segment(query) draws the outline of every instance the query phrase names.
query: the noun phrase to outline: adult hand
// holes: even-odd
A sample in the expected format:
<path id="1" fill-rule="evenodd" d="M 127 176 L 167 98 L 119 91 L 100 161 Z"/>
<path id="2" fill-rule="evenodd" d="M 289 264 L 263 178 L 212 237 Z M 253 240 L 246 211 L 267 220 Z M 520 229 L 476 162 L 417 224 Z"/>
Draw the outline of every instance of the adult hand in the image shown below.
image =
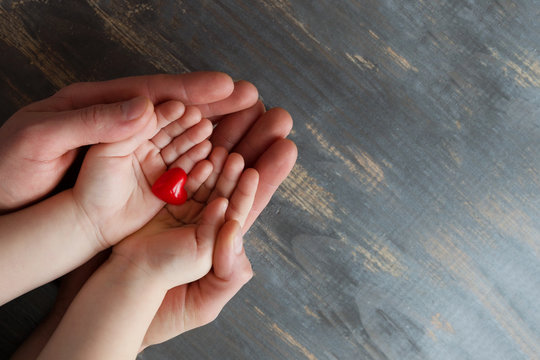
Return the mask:
<path id="1" fill-rule="evenodd" d="M 246 167 L 254 167 L 260 175 L 254 202 L 247 218 L 239 222 L 227 222 L 218 235 L 214 251 L 211 271 L 198 281 L 176 287 L 168 291 L 146 334 L 140 351 L 148 346 L 165 341 L 186 331 L 202 326 L 214 320 L 228 302 L 253 276 L 252 267 L 241 245 L 239 246 L 235 234 L 239 232 L 246 232 L 265 207 L 281 183 L 291 171 L 297 157 L 297 149 L 292 141 L 285 139 L 292 127 L 292 120 L 288 112 L 278 107 L 265 112 L 263 103 L 259 102 L 250 108 L 221 118 L 218 123 L 210 140 L 214 147 L 220 146 L 242 155 Z"/>
<path id="2" fill-rule="evenodd" d="M 253 206 L 242 228 L 242 233 L 246 232 L 267 204 L 281 183 L 291 171 L 297 156 L 297 149 L 292 141 L 285 139 L 292 127 L 292 119 L 286 111 L 279 108 L 266 111 L 261 102 L 240 111 L 219 117 L 220 108 L 225 114 L 226 101 L 200 107 L 204 115 L 213 119 L 217 124 L 210 139 L 214 147 L 222 146 L 230 152 L 234 151 L 242 155 L 246 167 L 254 167 L 259 174 L 259 182 Z M 162 304 L 146 335 L 143 347 L 166 340 L 183 332 L 205 324 L 213 320 L 227 303 L 252 276 L 251 265 L 243 249 L 238 253 L 234 250 L 232 225 L 227 224 L 223 234 L 219 234 L 214 254 L 212 271 L 193 285 L 179 286 L 168 291 Z M 197 315 L 174 326 L 168 326 L 169 322 L 161 323 L 160 318 L 171 316 L 176 318 L 181 317 L 186 308 L 179 308 L 172 306 L 179 301 Z M 73 289 L 79 288 L 90 273 L 86 271 L 81 278 L 77 277 Z M 70 296 L 57 308 L 59 313 L 63 313 Z M 43 343 L 49 334 L 37 334 Z M 249 93 L 249 86 L 245 86 L 245 92 Z M 244 104 L 249 103 L 245 100 L 238 102 Z"/>
<path id="3" fill-rule="evenodd" d="M 0 212 L 12 210 L 26 205 L 43 197 L 55 188 L 73 162 L 80 147 L 86 145 L 121 141 L 133 136 L 136 132 L 145 127 L 147 119 L 142 118 L 130 119 L 129 111 L 125 111 L 115 103 L 127 101 L 140 95 L 150 99 L 155 106 L 169 100 L 181 101 L 186 105 L 197 105 L 202 113 L 203 117 L 210 118 L 247 108 L 256 102 L 258 94 L 253 85 L 244 81 L 234 83 L 228 75 L 216 72 L 200 72 L 178 75 L 159 75 L 124 78 L 104 82 L 78 83 L 65 87 L 49 98 L 32 104 L 22 109 L 12 116 L 0 129 L 0 174 L 6 174 L 0 186 Z M 64 113 L 60 122 L 53 114 Z"/>

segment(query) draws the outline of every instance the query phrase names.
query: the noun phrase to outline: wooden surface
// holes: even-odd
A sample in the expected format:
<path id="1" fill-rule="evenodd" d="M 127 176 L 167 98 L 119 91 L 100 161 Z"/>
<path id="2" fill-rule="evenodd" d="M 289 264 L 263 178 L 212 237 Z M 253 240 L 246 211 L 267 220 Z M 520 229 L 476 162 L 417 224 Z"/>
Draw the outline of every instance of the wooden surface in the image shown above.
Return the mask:
<path id="1" fill-rule="evenodd" d="M 344 1 L 273 0 L 243 1 L 0 1 L 0 116 L 4 120 L 22 105 L 52 94 L 58 88 L 72 82 L 141 74 L 216 69 L 255 83 L 268 107 L 284 106 L 296 120 L 292 138 L 299 147 L 298 164 L 246 238 L 246 248 L 257 275 L 226 308 L 215 323 L 144 351 L 140 359 L 540 359 L 540 342 L 540 2 L 532 0 L 514 1 L 412 1 L 390 0 Z M 21 341 L 50 305 L 55 287 L 50 285 L 1 308 L 0 341 L 3 357 Z"/>

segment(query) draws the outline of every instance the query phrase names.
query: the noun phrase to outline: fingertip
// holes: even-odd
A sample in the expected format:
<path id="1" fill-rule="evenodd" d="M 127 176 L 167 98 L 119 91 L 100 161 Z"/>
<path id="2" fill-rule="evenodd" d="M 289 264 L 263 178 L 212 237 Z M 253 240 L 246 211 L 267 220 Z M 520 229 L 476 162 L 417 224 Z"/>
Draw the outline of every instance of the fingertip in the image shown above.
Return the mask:
<path id="1" fill-rule="evenodd" d="M 186 114 L 188 110 L 182 101 L 175 100 L 171 100 L 164 103 L 155 106 L 155 111 L 163 121 L 161 121 L 160 126 L 161 128 L 180 118 Z"/>
<path id="2" fill-rule="evenodd" d="M 271 109 L 266 112 L 266 116 L 272 121 L 275 131 L 285 137 L 289 134 L 292 129 L 293 121 L 292 117 L 288 111 L 280 107 L 276 107 Z"/>
<path id="3" fill-rule="evenodd" d="M 198 171 L 200 173 L 201 183 L 202 184 L 211 174 L 213 170 L 213 165 L 209 160 L 205 159 L 199 162 L 195 165 L 194 170 Z"/>
<path id="4" fill-rule="evenodd" d="M 211 136 L 213 128 L 213 124 L 212 123 L 209 119 L 203 118 L 202 118 L 200 122 L 201 129 L 202 135 L 203 133 L 205 137 L 208 138 Z"/>
<path id="5" fill-rule="evenodd" d="M 228 74 L 221 72 L 213 72 L 198 72 L 190 73 L 185 75 L 186 83 L 186 87 L 189 87 L 190 96 L 189 97 L 193 105 L 208 103 L 218 101 L 226 98 L 232 94 L 234 90 L 234 83 L 232 79 Z"/>
<path id="6" fill-rule="evenodd" d="M 246 107 L 250 107 L 256 104 L 259 98 L 259 94 L 258 90 L 255 85 L 247 81 L 243 80 L 239 80 L 234 83 L 234 89 L 237 93 L 237 97 L 241 100 L 242 105 Z"/>
<path id="7" fill-rule="evenodd" d="M 254 194 L 255 197 L 259 183 L 260 177 L 259 173 L 256 169 L 252 168 L 249 168 L 244 171 L 242 178 L 242 181 L 248 185 L 244 185 L 249 193 L 251 190 Z"/>
<path id="8" fill-rule="evenodd" d="M 224 215 L 227 209 L 229 204 L 229 200 L 226 198 L 222 197 L 218 197 L 212 201 L 206 207 L 212 209 L 212 212 L 215 212 Z"/>
<path id="9" fill-rule="evenodd" d="M 229 220 L 223 224 L 218 234 L 214 256 L 213 263 L 215 275 L 219 278 L 226 281 L 231 279 L 233 273 L 236 257 L 242 254 L 243 250 L 243 244 L 241 228 L 240 224 L 235 220 Z"/>
<path id="10" fill-rule="evenodd" d="M 263 102 L 261 97 L 260 96 L 258 100 L 253 107 L 257 108 L 260 113 L 262 114 L 266 112 L 267 111 L 266 107 Z"/>
<path id="11" fill-rule="evenodd" d="M 244 170 L 244 176 L 250 178 L 250 180 L 254 180 L 258 182 L 259 178 L 259 172 L 254 168 L 249 168 Z"/>
<path id="12" fill-rule="evenodd" d="M 222 226 L 220 231 L 220 235 L 224 237 L 227 237 L 231 245 L 239 233 L 241 236 L 241 228 L 240 223 L 236 220 L 228 220 Z"/>
<path id="13" fill-rule="evenodd" d="M 121 125 L 122 125 L 126 128 L 130 129 L 130 132 L 137 131 L 149 125 L 149 124 L 153 119 L 157 119 L 154 110 L 154 106 L 148 97 L 140 96 L 127 101 L 123 103 L 121 106 L 124 117 Z"/>
<path id="14" fill-rule="evenodd" d="M 123 116 L 123 120 L 127 121 L 131 121 L 136 119 L 140 117 L 145 114 L 148 106 L 148 103 L 146 98 L 142 96 L 136 97 L 122 103 L 121 108 Z"/>
<path id="15" fill-rule="evenodd" d="M 295 162 L 297 158 L 298 154 L 298 149 L 296 145 L 292 140 L 288 139 L 282 139 L 277 142 L 277 145 L 282 153 L 287 154 L 289 161 L 291 161 Z"/>
<path id="16" fill-rule="evenodd" d="M 188 122 L 189 126 L 191 126 L 197 122 L 202 118 L 202 115 L 199 108 L 196 106 L 189 105 L 188 107 L 187 105 L 183 115 L 183 119 L 185 119 L 189 120 Z M 186 123 L 186 128 L 188 127 Z"/>
<path id="17" fill-rule="evenodd" d="M 234 89 L 234 81 L 231 76 L 226 73 L 218 71 L 211 71 L 207 72 L 202 72 L 203 74 L 207 74 L 207 76 L 212 77 L 212 81 L 217 85 L 219 85 L 225 89 L 225 87 L 228 91 L 230 95 Z"/>
<path id="18" fill-rule="evenodd" d="M 288 139 L 279 139 L 272 144 L 260 157 L 256 162 L 255 167 L 259 172 L 261 176 L 263 172 L 270 172 L 273 174 L 280 174 L 285 171 L 287 175 L 294 165 L 298 155 L 298 150 L 296 144 L 292 141 Z"/>
<path id="19" fill-rule="evenodd" d="M 205 159 L 198 162 L 194 166 L 189 173 L 185 188 L 188 193 L 189 198 L 193 196 L 193 195 L 201 186 L 208 178 L 211 174 L 213 170 L 213 166 L 211 162 Z"/>
<path id="20" fill-rule="evenodd" d="M 234 167 L 234 168 L 239 170 L 240 171 L 244 168 L 245 164 L 245 163 L 244 159 L 242 155 L 238 153 L 231 153 L 228 155 L 227 162 L 227 166 L 230 167 Z"/>
<path id="21" fill-rule="evenodd" d="M 149 114 L 153 114 L 154 110 L 154 105 L 150 99 L 144 96 L 141 96 L 136 98 L 141 100 L 137 100 L 145 104 L 144 107 L 145 110 L 144 111 L 142 114 L 143 116 Z"/>
<path id="22" fill-rule="evenodd" d="M 221 171 L 221 167 L 225 161 L 227 157 L 228 153 L 227 149 L 221 146 L 215 146 L 209 156 L 209 160 L 214 164 L 218 171 Z"/>

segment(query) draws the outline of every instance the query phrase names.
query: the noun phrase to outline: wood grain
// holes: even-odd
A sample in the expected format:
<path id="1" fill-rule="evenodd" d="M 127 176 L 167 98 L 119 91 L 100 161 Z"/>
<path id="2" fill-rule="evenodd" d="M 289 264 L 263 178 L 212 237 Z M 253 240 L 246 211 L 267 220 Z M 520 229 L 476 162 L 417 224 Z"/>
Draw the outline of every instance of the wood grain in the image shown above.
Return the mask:
<path id="1" fill-rule="evenodd" d="M 268 107 L 281 106 L 290 111 L 296 123 L 291 137 L 299 147 L 299 162 L 246 238 L 246 248 L 256 274 L 214 323 L 149 349 L 138 357 L 142 359 L 184 358 L 189 359 L 540 359 L 540 162 L 540 4 L 536 1 L 409 1 L 387 0 L 350 1 L 260 0 L 245 2 L 232 0 L 220 1 L 63 1 L 21 1 L 0 1 L 0 110 L 3 120 L 23 105 L 46 96 L 67 83 L 139 74 L 216 69 L 255 83 Z M 3 358 L 27 335 L 28 319 L 14 315 L 42 302 L 39 296 L 0 309 Z M 43 290 L 52 294 L 54 286 Z"/>

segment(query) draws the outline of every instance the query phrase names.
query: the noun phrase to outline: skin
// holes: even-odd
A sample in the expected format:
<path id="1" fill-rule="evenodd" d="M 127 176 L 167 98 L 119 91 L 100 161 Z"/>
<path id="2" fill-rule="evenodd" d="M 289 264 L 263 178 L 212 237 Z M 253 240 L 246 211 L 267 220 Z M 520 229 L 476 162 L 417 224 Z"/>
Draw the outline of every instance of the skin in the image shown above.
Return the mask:
<path id="1" fill-rule="evenodd" d="M 252 205 L 242 227 L 242 233 L 246 232 L 267 204 L 279 185 L 291 171 L 297 156 L 296 147 L 292 141 L 285 139 L 292 126 L 292 119 L 284 109 L 265 110 L 261 102 L 257 101 L 257 90 L 248 82 L 236 82 L 229 96 L 223 99 L 196 105 L 203 116 L 212 120 L 216 125 L 210 140 L 214 147 L 221 146 L 229 152 L 236 151 L 245 161 L 245 166 L 254 168 L 260 177 Z M 195 283 L 174 288 L 167 292 L 140 345 L 140 350 L 151 344 L 159 343 L 190 329 L 203 325 L 213 320 L 225 305 L 252 276 L 251 264 L 243 251 L 236 253 L 232 236 L 225 237 L 227 241 L 217 241 L 214 251 L 212 270 Z M 186 78 L 159 76 L 128 78 L 102 83 L 77 84 L 59 93 L 29 110 L 58 111 L 77 111 L 82 108 L 94 107 L 96 103 L 108 104 L 137 96 L 146 96 L 154 105 L 177 99 L 193 104 L 201 101 L 201 97 L 206 96 L 203 84 L 213 81 L 214 86 L 221 88 L 221 96 L 226 93 L 231 81 L 220 75 L 205 76 L 206 80 L 202 81 L 198 74 L 191 74 Z M 77 292 L 106 256 L 102 255 L 64 278 L 56 306 L 48 318 L 12 358 L 34 358 L 47 342 Z M 84 140 L 76 140 L 62 147 L 66 158 L 74 157 L 74 146 L 94 142 L 114 139 L 104 137 L 104 133 L 118 135 L 110 127 L 101 134 L 90 135 Z M 176 326 L 161 326 L 161 319 L 179 316 L 190 321 L 176 322 Z M 180 313 L 173 304 L 183 303 Z M 56 171 L 62 171 L 67 167 L 63 163 Z M 33 199 L 27 199 L 17 204 L 26 204 Z M 4 207 L 9 210 L 13 209 L 13 204 Z M 61 163 L 55 158 L 55 166 Z M 138 131 L 131 129 L 130 135 Z M 193 314 L 185 318 L 184 313 Z M 223 84 L 218 87 L 215 82 Z M 100 124 L 100 120 L 93 123 Z"/>
<path id="2" fill-rule="evenodd" d="M 120 142 L 132 137 L 147 125 L 145 118 L 140 117 L 130 120 L 118 115 L 118 110 L 115 104 L 139 97 L 147 97 L 155 108 L 171 100 L 180 102 L 187 106 L 196 104 L 204 118 L 215 118 L 227 113 L 238 111 L 247 108 L 257 101 L 257 91 L 250 83 L 243 81 L 234 83 L 228 75 L 217 72 L 199 72 L 179 75 L 159 75 L 125 78 L 102 82 L 73 84 L 60 90 L 51 97 L 26 106 L 13 115 L 0 129 L 0 174 L 6 174 L 0 186 L 0 212 L 8 212 L 27 205 L 43 198 L 56 187 L 76 157 L 81 146 L 102 143 Z"/>
<path id="3" fill-rule="evenodd" d="M 180 166 L 191 175 L 190 182 L 196 182 L 210 172 L 195 164 L 206 157 L 210 150 L 210 143 L 205 139 L 211 134 L 212 126 L 208 120 L 202 119 L 200 112 L 187 110 L 181 102 L 167 102 L 158 106 L 155 112 L 151 102 L 140 96 L 130 102 L 136 115 L 146 120 L 146 126 L 134 136 L 120 142 L 94 145 L 87 153 L 74 188 L 62 192 L 35 205 L 0 217 L 0 274 L 1 302 L 5 302 L 33 288 L 58 277 L 78 266 L 99 252 L 108 248 L 143 226 L 164 207 L 164 202 L 152 194 L 151 185 L 169 166 Z M 174 132 L 175 138 L 168 136 L 159 143 L 163 148 L 157 146 L 153 138 L 167 131 Z M 174 154 L 175 162 L 168 161 L 161 155 L 162 151 L 167 154 Z M 113 108 L 121 112 L 122 105 L 114 105 Z"/>
<path id="4" fill-rule="evenodd" d="M 201 287 L 208 283 L 208 278 L 195 282 L 209 272 L 215 256 L 219 256 L 217 271 L 228 276 L 230 264 L 220 258 L 228 256 L 232 249 L 234 255 L 242 254 L 241 225 L 245 220 L 253 203 L 258 181 L 258 173 L 252 169 L 243 170 L 243 159 L 235 153 L 228 156 L 217 148 L 216 156 L 211 156 L 215 170 L 204 183 L 188 189 L 192 195 L 189 201 L 179 206 L 168 205 L 143 228 L 114 247 L 111 256 L 88 280 L 74 300 L 51 338 L 38 358 L 43 359 L 69 358 L 132 359 L 147 342 L 176 335 L 179 327 L 184 329 L 190 318 L 196 317 L 195 308 L 200 303 Z M 177 297 L 174 308 L 163 307 L 162 302 L 169 292 Z M 214 247 L 218 250 L 214 256 Z"/>

